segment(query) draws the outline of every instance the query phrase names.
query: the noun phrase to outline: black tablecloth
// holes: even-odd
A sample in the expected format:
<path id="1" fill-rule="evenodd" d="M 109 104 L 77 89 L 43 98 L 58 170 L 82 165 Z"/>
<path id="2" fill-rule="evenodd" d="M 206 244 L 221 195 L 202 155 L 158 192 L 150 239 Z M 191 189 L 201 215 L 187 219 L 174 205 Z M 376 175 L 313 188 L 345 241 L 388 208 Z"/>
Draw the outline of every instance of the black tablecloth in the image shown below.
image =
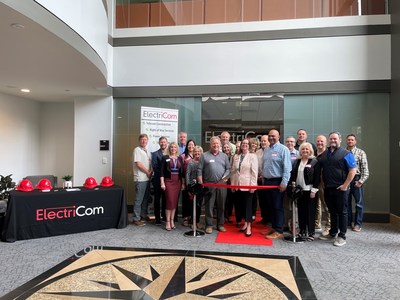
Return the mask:
<path id="1" fill-rule="evenodd" d="M 114 186 L 107 188 L 101 187 L 94 189 L 87 189 L 83 187 L 79 187 L 81 191 L 67 191 L 63 189 L 53 190 L 49 192 L 44 192 L 37 190 L 31 192 L 11 191 L 1 237 L 2 241 L 12 242 L 19 240 L 97 230 L 111 228 L 125 228 L 128 224 L 128 218 L 126 201 L 123 188 L 118 186 Z"/>

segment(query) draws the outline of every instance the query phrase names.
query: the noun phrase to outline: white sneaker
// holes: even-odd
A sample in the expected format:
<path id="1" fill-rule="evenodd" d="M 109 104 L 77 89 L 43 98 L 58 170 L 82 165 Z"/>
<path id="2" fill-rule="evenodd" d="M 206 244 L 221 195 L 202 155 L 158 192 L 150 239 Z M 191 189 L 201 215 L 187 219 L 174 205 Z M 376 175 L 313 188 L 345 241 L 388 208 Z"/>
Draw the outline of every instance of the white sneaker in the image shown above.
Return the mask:
<path id="1" fill-rule="evenodd" d="M 329 230 L 331 229 L 327 227 L 326 226 L 322 232 L 322 235 L 325 236 L 329 235 Z"/>
<path id="2" fill-rule="evenodd" d="M 335 236 L 331 236 L 330 234 L 326 235 L 320 235 L 318 238 L 321 240 L 327 241 L 331 241 L 335 240 Z"/>
<path id="3" fill-rule="evenodd" d="M 341 237 L 338 236 L 335 240 L 334 244 L 332 245 L 340 247 L 345 245 L 346 244 L 346 240 Z"/>

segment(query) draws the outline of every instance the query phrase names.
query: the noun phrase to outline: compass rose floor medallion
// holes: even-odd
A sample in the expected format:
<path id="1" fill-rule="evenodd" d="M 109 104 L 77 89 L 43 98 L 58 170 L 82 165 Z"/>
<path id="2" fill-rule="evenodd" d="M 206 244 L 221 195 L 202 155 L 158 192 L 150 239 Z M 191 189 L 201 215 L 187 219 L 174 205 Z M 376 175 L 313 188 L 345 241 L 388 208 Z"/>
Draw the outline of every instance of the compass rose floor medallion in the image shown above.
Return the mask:
<path id="1" fill-rule="evenodd" d="M 289 256 L 254 255 L 248 254 L 195 251 L 145 249 L 90 246 L 3 297 L 3 299 L 142 299 L 194 299 L 246 299 L 250 300 L 259 299 L 317 299 L 297 257 Z"/>

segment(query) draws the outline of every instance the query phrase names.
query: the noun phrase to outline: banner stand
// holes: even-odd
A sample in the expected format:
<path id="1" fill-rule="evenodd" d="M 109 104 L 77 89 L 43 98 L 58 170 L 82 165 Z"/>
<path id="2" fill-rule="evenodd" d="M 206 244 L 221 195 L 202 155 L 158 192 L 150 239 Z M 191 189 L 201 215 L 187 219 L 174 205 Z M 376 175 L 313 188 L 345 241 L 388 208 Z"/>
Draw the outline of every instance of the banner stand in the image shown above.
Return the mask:
<path id="1" fill-rule="evenodd" d="M 304 239 L 300 237 L 297 237 L 296 232 L 297 216 L 296 212 L 297 210 L 297 200 L 295 199 L 293 199 L 292 204 L 292 217 L 291 228 L 292 236 L 288 236 L 284 238 L 285 240 L 286 241 L 294 243 L 304 243 Z"/>
<path id="2" fill-rule="evenodd" d="M 203 231 L 199 231 L 197 230 L 196 217 L 196 194 L 194 194 L 193 201 L 193 218 L 192 216 L 193 224 L 193 230 L 184 233 L 185 238 L 186 237 L 199 237 L 204 236 L 205 233 Z"/>

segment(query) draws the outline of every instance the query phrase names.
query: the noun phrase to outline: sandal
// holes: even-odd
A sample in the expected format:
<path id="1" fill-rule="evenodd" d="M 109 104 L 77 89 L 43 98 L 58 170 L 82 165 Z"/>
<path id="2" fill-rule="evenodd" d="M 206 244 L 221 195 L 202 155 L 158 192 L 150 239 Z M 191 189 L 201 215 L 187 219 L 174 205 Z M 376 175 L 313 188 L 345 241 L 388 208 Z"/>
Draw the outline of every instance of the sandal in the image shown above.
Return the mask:
<path id="1" fill-rule="evenodd" d="M 247 229 L 247 224 L 246 226 L 241 228 L 242 229 L 237 230 L 240 232 L 245 232 Z"/>
<path id="2" fill-rule="evenodd" d="M 315 237 L 314 239 L 314 235 L 310 234 L 306 239 L 306 240 L 312 242 L 310 241 L 314 241 Z"/>
<path id="3" fill-rule="evenodd" d="M 249 226 L 248 229 L 246 228 L 245 236 L 248 237 L 250 237 L 252 234 L 251 228 Z M 249 229 L 251 230 L 248 230 Z"/>
<path id="4" fill-rule="evenodd" d="M 167 231 L 171 231 L 171 227 L 166 225 L 169 224 L 170 222 L 171 221 L 166 221 L 166 224 L 165 228 Z"/>
<path id="5" fill-rule="evenodd" d="M 171 225 L 171 229 L 176 229 L 176 227 L 173 220 L 170 221 Z"/>

